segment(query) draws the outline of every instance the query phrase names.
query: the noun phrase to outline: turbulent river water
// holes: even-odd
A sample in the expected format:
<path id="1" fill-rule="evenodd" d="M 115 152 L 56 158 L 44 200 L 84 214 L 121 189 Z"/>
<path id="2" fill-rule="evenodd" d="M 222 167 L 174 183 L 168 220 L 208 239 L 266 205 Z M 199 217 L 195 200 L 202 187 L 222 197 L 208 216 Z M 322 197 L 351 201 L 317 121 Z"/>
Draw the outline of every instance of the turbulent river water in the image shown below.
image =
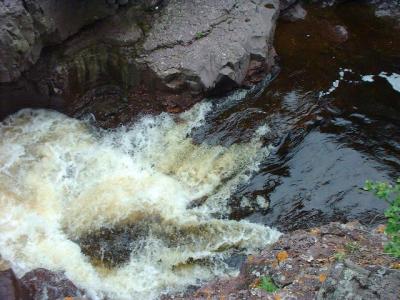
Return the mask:
<path id="1" fill-rule="evenodd" d="M 23 110 L 5 120 L 0 127 L 1 140 L 0 201 L 0 245 L 2 257 L 14 263 L 17 271 L 22 272 L 39 267 L 65 271 L 67 276 L 94 295 L 105 295 L 114 299 L 152 299 L 164 291 L 172 291 L 211 277 L 235 272 L 224 259 L 233 255 L 235 251 L 250 252 L 277 239 L 279 233 L 272 229 L 245 221 L 220 219 L 230 211 L 228 200 L 236 187 L 247 182 L 260 163 L 268 156 L 269 150 L 260 140 L 269 128 L 260 126 L 247 143 L 233 144 L 227 147 L 193 143 L 189 133 L 195 128 L 201 126 L 211 105 L 203 103 L 176 117 L 165 114 L 155 117 L 146 117 L 129 127 L 122 127 L 114 131 L 99 131 L 84 121 L 79 121 L 55 112 L 43 110 Z M 122 227 L 132 231 L 129 242 L 129 255 L 122 266 L 110 268 L 89 260 L 79 248 L 79 241 L 94 232 Z M 267 205 L 262 197 L 259 205 Z M 103 260 L 100 254 L 95 260 Z"/>
<path id="2" fill-rule="evenodd" d="M 280 23 L 277 29 L 276 48 L 281 57 L 281 72 L 271 83 L 268 78 L 260 85 L 250 90 L 240 90 L 219 99 L 206 99 L 188 111 L 178 115 L 145 116 L 131 124 L 111 130 L 103 130 L 95 127 L 90 116 L 80 121 L 53 111 L 25 109 L 5 119 L 0 125 L 0 255 L 11 262 L 18 275 L 39 267 L 62 272 L 93 298 L 128 299 L 155 299 L 162 293 L 176 292 L 218 276 L 235 275 L 244 255 L 254 252 L 277 239 L 282 231 L 308 227 L 334 220 L 343 221 L 358 219 L 367 224 L 380 223 L 385 205 L 360 189 L 366 179 L 393 180 L 400 172 L 400 30 L 390 21 L 375 17 L 370 7 L 351 3 L 331 9 L 307 7 L 309 14 L 305 22 Z M 349 33 L 349 40 L 344 42 L 331 37 L 328 29 L 338 25 L 345 26 Z"/>

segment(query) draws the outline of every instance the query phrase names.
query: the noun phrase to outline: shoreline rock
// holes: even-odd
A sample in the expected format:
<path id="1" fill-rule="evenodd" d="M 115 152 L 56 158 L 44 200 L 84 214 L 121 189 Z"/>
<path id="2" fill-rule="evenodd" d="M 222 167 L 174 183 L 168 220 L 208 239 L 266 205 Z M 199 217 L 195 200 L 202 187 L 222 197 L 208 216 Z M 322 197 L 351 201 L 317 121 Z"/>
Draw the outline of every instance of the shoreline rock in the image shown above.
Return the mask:
<path id="1" fill-rule="evenodd" d="M 126 106 L 124 102 L 128 102 L 130 107 L 141 101 L 140 97 L 144 93 L 132 93 L 136 89 L 146 92 L 148 103 L 157 111 L 181 111 L 205 96 L 211 94 L 220 94 L 240 86 L 247 85 L 260 81 L 269 71 L 275 63 L 274 59 L 276 54 L 272 44 L 279 11 L 279 0 L 263 0 L 255 2 L 226 0 L 219 2 L 204 0 L 195 3 L 187 2 L 183 4 L 176 0 L 166 1 L 142 1 L 136 5 L 131 5 L 114 10 L 91 25 L 77 31 L 79 26 L 75 25 L 74 30 L 54 29 L 59 36 L 45 45 L 55 45 L 43 49 L 39 58 L 41 47 L 37 47 L 39 53 L 28 62 L 29 67 L 23 67 L 26 54 L 22 55 L 19 62 L 12 65 L 23 68 L 0 84 L 0 98 L 1 118 L 26 106 L 52 108 L 76 117 L 91 107 L 98 107 L 98 98 L 110 93 L 109 103 L 118 108 L 114 114 L 119 114 Z M 49 10 L 46 18 L 57 24 L 59 12 L 51 19 L 52 10 Z M 37 5 L 50 5 L 53 0 L 41 0 Z M 139 104 L 138 109 L 130 110 L 132 116 L 138 113 L 143 107 Z M 157 7 L 164 3 L 164 8 L 151 10 L 145 8 Z M 29 53 L 32 49 L 33 41 L 26 49 Z M 32 32 L 36 30 L 33 24 L 27 31 Z M 55 43 L 63 39 L 68 38 L 61 43 Z M 14 25 L 18 27 L 18 21 Z"/>
<path id="2" fill-rule="evenodd" d="M 356 222 L 346 224 L 332 223 L 309 230 L 298 230 L 283 235 L 279 240 L 262 251 L 259 255 L 249 256 L 242 266 L 238 277 L 227 279 L 220 279 L 206 284 L 192 293 L 166 296 L 163 299 L 238 299 L 355 299 L 350 295 L 359 294 L 369 295 L 374 292 L 377 298 L 367 298 L 371 299 L 395 299 L 400 293 L 400 261 L 383 253 L 383 245 L 387 242 L 387 238 L 383 233 L 382 225 L 372 230 Z M 270 278 L 279 290 L 273 293 L 269 293 L 259 288 L 262 277 Z M 366 285 L 357 285 L 353 283 L 358 278 L 364 278 Z M 346 277 L 349 272 L 353 275 Z M 381 282 L 376 278 L 382 278 Z M 378 298 L 380 294 L 383 298 Z"/>

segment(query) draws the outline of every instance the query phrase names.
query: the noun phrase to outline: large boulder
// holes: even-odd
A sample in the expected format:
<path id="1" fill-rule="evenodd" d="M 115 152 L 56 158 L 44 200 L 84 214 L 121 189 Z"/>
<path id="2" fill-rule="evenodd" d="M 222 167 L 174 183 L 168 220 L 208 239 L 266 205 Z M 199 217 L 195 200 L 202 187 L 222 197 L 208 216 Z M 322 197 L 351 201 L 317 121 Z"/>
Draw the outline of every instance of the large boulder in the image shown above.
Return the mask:
<path id="1" fill-rule="evenodd" d="M 9 19 L 13 26 L 13 32 L 24 29 L 19 40 L 25 39 L 20 51 L 16 51 L 15 36 L 9 33 L 9 45 L 2 47 L 6 40 L 0 36 L 0 54 L 8 59 L 0 61 L 0 117 L 27 106 L 53 108 L 75 116 L 88 112 L 105 120 L 128 111 L 127 118 L 140 108 L 147 110 L 149 104 L 156 111 L 165 107 L 169 111 L 179 111 L 211 91 L 223 92 L 241 85 L 260 81 L 274 63 L 275 52 L 272 45 L 276 22 L 279 14 L 279 0 L 238 1 L 234 0 L 213 1 L 209 0 L 188 1 L 132 0 L 126 1 L 112 0 L 98 1 L 90 0 L 84 1 L 26 0 L 23 6 L 1 4 L 11 12 Z M 17 12 L 23 18 L 24 22 L 16 19 Z M 54 45 L 49 47 L 39 55 L 45 45 Z M 35 94 L 40 101 L 34 100 Z"/>
<path id="2" fill-rule="evenodd" d="M 279 14 L 279 0 L 260 0 L 256 1 L 238 0 L 224 0 L 220 1 L 206 0 L 193 1 L 171 0 L 165 8 L 162 15 L 148 33 L 143 45 L 144 53 L 137 61 L 144 64 L 169 88 L 173 90 L 183 90 L 188 89 L 194 92 L 208 91 L 217 88 L 230 88 L 241 85 L 245 79 L 249 67 L 258 63 L 267 69 L 273 64 L 273 49 L 272 44 L 276 21 Z"/>

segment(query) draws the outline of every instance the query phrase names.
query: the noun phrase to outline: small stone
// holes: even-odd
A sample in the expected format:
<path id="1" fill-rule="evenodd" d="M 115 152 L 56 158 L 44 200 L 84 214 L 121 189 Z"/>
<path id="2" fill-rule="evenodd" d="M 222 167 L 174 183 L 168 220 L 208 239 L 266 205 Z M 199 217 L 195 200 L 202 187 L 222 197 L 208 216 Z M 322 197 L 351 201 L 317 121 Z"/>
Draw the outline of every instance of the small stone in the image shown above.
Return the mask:
<path id="1" fill-rule="evenodd" d="M 386 226 L 383 224 L 382 224 L 378 226 L 377 227 L 375 230 L 377 233 L 383 234 L 385 232 Z"/>
<path id="2" fill-rule="evenodd" d="M 279 263 L 285 261 L 288 257 L 288 253 L 285 251 L 281 251 L 276 255 L 278 256 L 276 256 Z"/>

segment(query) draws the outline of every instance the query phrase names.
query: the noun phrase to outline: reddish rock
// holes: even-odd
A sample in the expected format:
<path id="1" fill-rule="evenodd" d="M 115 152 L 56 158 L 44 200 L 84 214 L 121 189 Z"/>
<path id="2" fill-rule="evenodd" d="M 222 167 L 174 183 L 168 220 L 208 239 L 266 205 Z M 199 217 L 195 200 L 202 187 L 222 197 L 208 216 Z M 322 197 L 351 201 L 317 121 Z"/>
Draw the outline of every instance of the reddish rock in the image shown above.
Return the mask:
<path id="1" fill-rule="evenodd" d="M 8 270 L 0 271 L 0 300 L 27 300 L 31 299 L 28 292 L 26 287 L 20 282 L 11 269 L 6 269 Z"/>
<path id="2" fill-rule="evenodd" d="M 30 297 L 29 299 L 39 300 L 44 299 L 52 300 L 59 299 L 63 299 L 67 297 L 83 297 L 83 292 L 78 289 L 65 275 L 61 273 L 57 273 L 44 269 L 39 268 L 27 273 L 21 278 L 21 282 L 25 285 L 29 292 Z"/>

